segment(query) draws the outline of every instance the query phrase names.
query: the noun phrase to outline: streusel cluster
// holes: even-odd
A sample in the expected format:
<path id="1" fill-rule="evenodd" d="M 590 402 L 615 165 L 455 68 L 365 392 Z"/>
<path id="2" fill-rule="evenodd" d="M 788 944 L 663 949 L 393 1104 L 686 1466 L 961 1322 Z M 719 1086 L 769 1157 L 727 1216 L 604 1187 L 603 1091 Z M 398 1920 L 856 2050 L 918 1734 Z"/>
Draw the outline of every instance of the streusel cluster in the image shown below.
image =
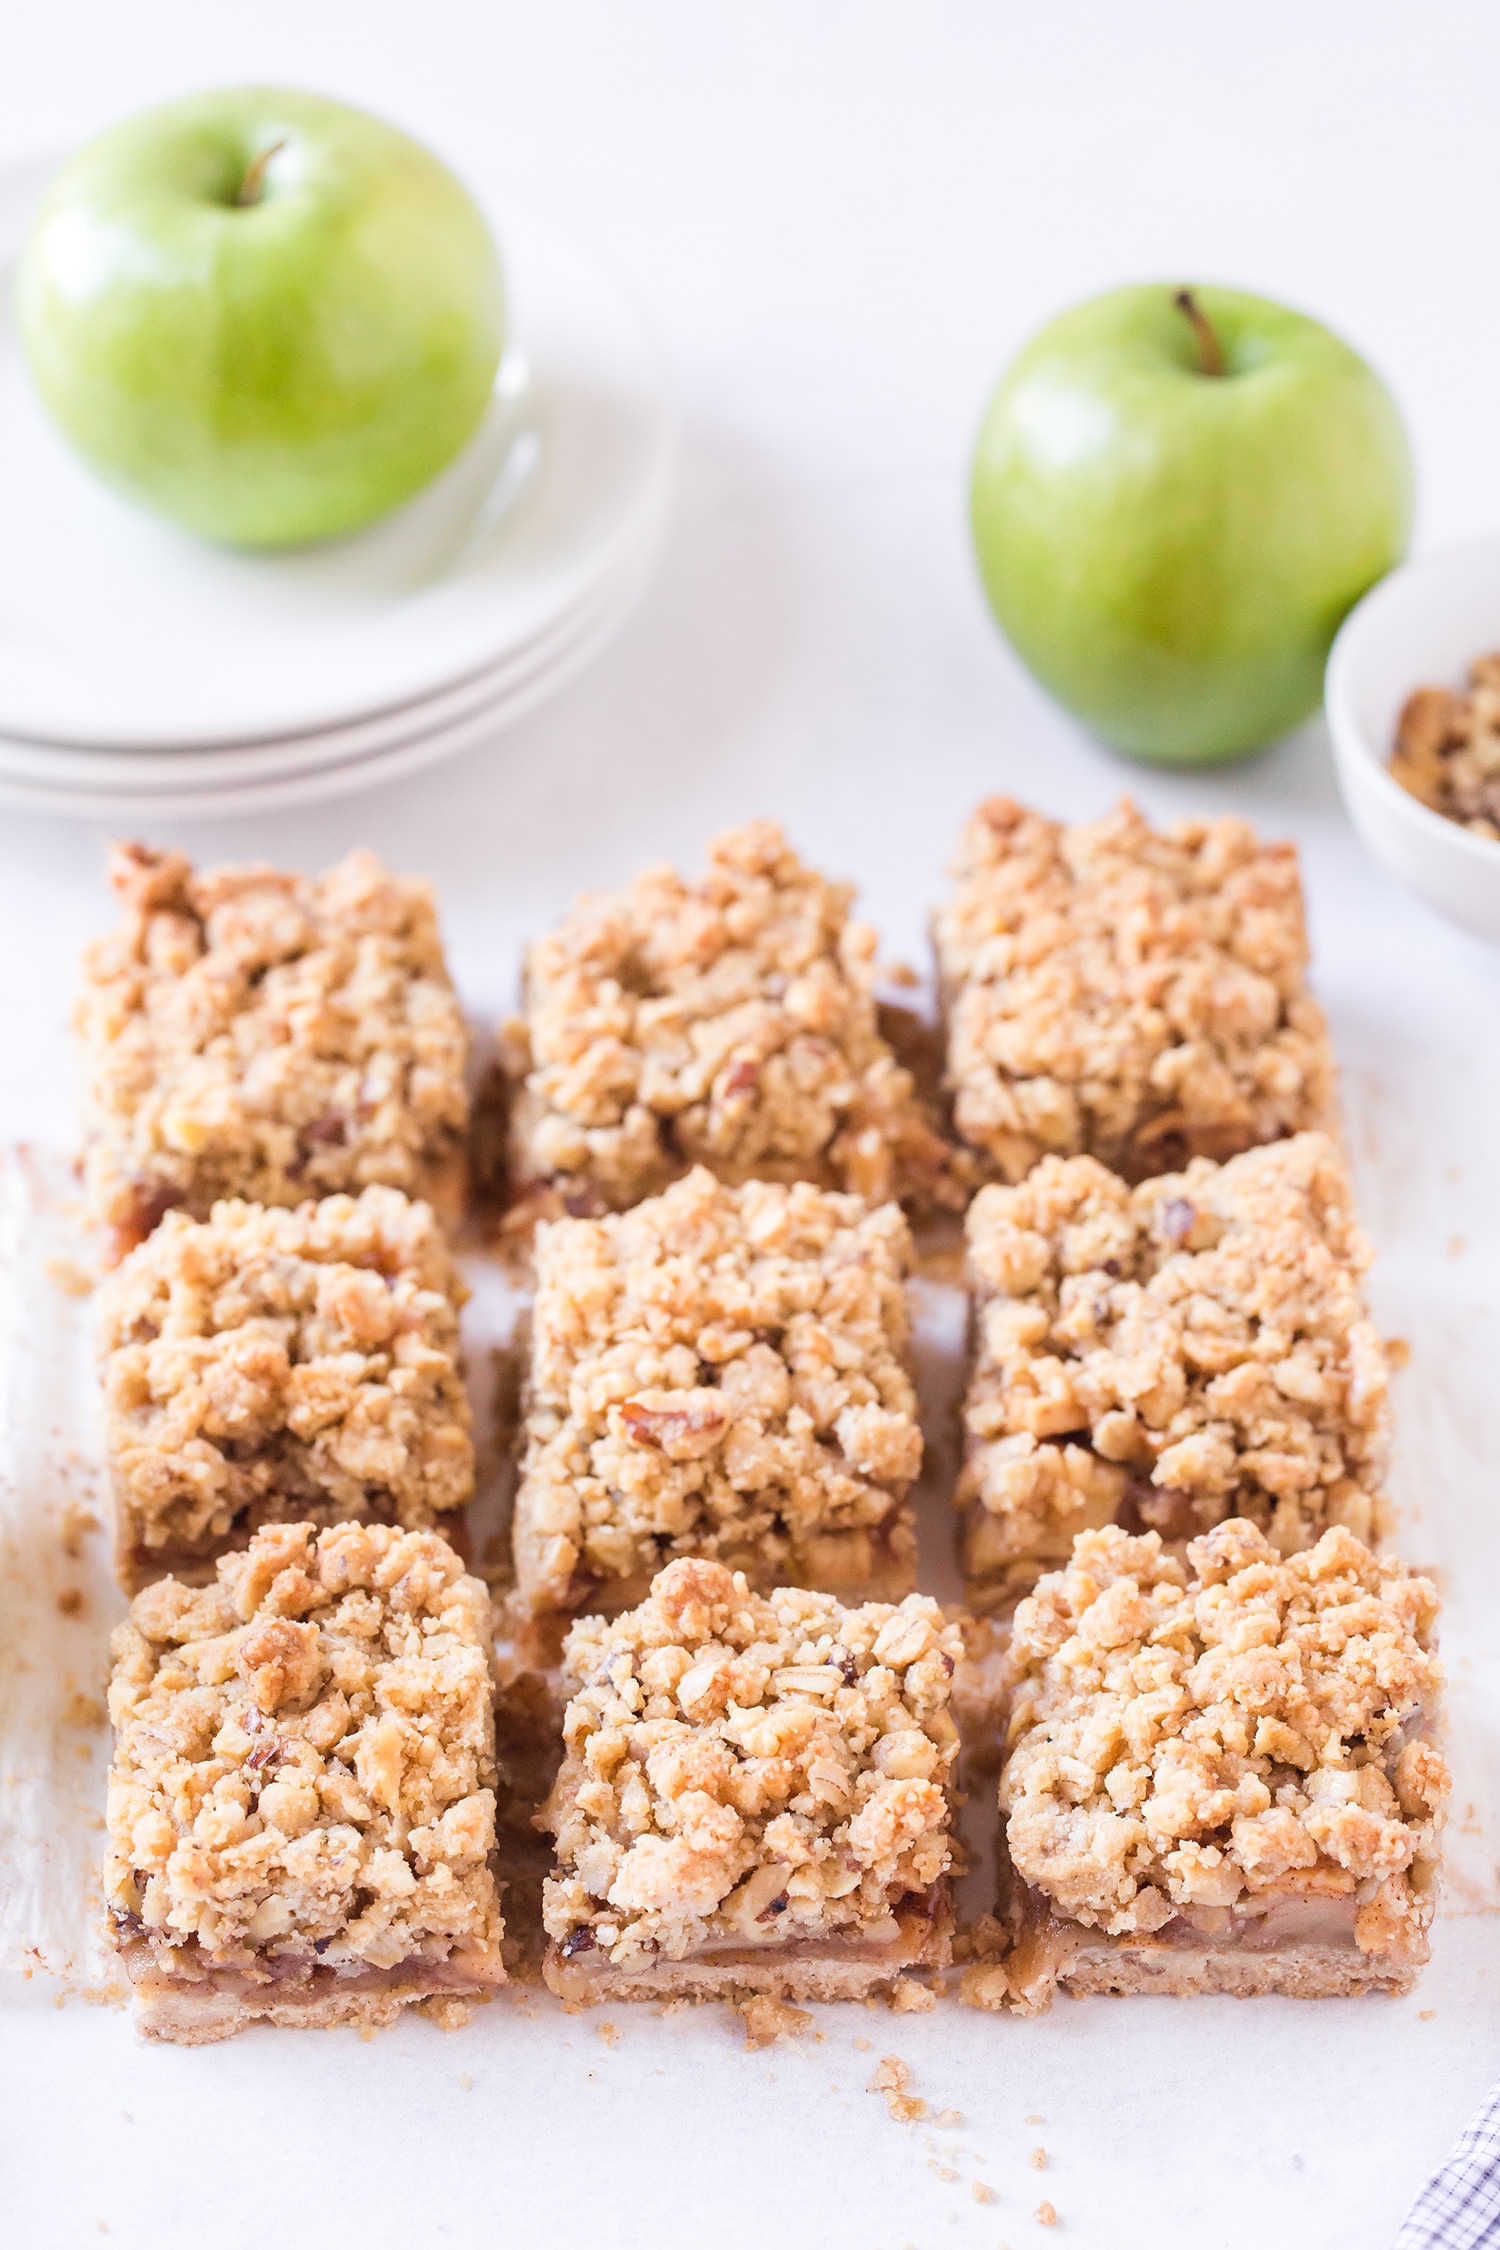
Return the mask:
<path id="1" fill-rule="evenodd" d="M 137 1567 L 172 1567 L 233 1534 L 243 1541 L 264 1521 L 370 1516 L 416 1528 L 469 1501 L 475 1477 L 470 1415 L 458 1358 L 458 1309 L 464 1290 L 431 1209 L 388 1187 L 287 1209 L 225 1201 L 201 1224 L 174 1210 L 108 1279 L 99 1297 L 107 1440 L 122 1535 Z"/>
<path id="2" fill-rule="evenodd" d="M 1398 1959 L 1418 1945 L 1431 1913 L 1437 1834 L 1449 1785 L 1446 1765 L 1421 1728 L 1432 1717 L 1442 1675 L 1430 1647 L 1438 1600 L 1431 1583 L 1334 1528 L 1309 1551 L 1283 1559 L 1252 1524 L 1233 1519 L 1188 1546 L 1186 1571 L 1153 1533 L 1133 1538 L 1114 1526 L 1081 1535 L 1067 1570 L 1047 1576 L 1017 1611 L 1010 1658 L 1015 1684 L 1001 1796 L 1013 1866 L 1067 1918 L 1110 1934 L 1156 1932 L 1186 1909 L 1251 1907 L 1270 1893 L 1357 1902 L 1354 1927 L 1359 1949 Z"/>
<path id="3" fill-rule="evenodd" d="M 1340 1151 L 1324 1134 L 1303 1134 L 1217 1165 L 1206 1159 L 1132 1189 L 1092 1158 L 1045 1158 L 1020 1185 L 981 1190 L 966 1223 L 977 1305 L 975 1369 L 965 1408 L 967 1454 L 959 1498 L 968 1509 L 966 1568 L 976 1583 L 1006 1573 L 1016 1558 L 1059 1559 L 1075 1531 L 1115 1518 L 1179 1541 L 1232 1513 L 1258 1521 L 1283 1553 L 1308 1545 L 1334 1522 L 1371 1536 L 1389 1437 L 1386 1359 L 1361 1289 L 1369 1258 Z"/>
<path id="4" fill-rule="evenodd" d="M 805 867 L 775 824 L 762 820 L 714 839 L 705 876 L 689 882 L 666 864 L 650 868 L 619 892 L 586 898 L 527 955 L 525 1020 L 508 1027 L 506 1046 L 513 1080 L 512 1167 L 518 1183 L 549 1188 L 555 1208 L 578 1212 L 628 1207 L 699 1163 L 726 1180 L 801 1180 L 862 1193 L 870 1200 L 963 1201 L 948 1175 L 949 1151 L 879 1028 L 874 993 L 876 936 L 849 917 L 852 889 Z"/>
<path id="5" fill-rule="evenodd" d="M 959 1739 L 947 1708 L 961 1638 L 928 1597 L 847 1609 L 831 1596 L 781 1587 L 764 1598 L 716 1562 L 680 1560 L 663 1571 L 639 1609 L 610 1623 L 587 1617 L 570 1631 L 565 1660 L 573 1688 L 565 1723 L 567 1758 L 546 1817 L 557 1839 L 557 1872 L 546 1888 L 545 1925 L 565 1958 L 593 1949 L 617 1967 L 682 1958 L 721 1943 L 763 1948 L 842 1939 L 890 1943 L 901 1903 L 932 1892 L 952 1863 L 947 1782 Z"/>
<path id="6" fill-rule="evenodd" d="M 628 1606 L 675 1554 L 705 1554 L 746 1573 L 762 1589 L 787 1579 L 841 1590 L 911 1586 L 916 1548 L 903 1505 L 923 1450 L 907 1354 L 908 1317 L 902 1286 L 911 1248 L 901 1211 L 801 1184 L 725 1186 L 701 1168 L 635 1209 L 596 1220 L 564 1219 L 539 1229 L 516 1538 L 519 1586 L 533 1609 Z"/>
<path id="7" fill-rule="evenodd" d="M 1193 1156 L 1225 1157 L 1288 1133 L 1331 1123 L 1334 1068 L 1323 1019 L 1306 986 L 1307 946 L 1295 847 L 1262 843 L 1243 821 L 1178 822 L 1158 834 L 1128 800 L 1098 822 L 1070 829 L 997 797 L 982 805 L 967 827 L 955 868 L 958 885 L 934 923 L 949 1031 L 949 1079 L 958 1131 L 1004 1180 L 1018 1181 L 1043 1154 L 1093 1154 L 1131 1180 L 1177 1168 Z"/>
<path id="8" fill-rule="evenodd" d="M 317 1965 L 343 1975 L 462 1957 L 481 1981 L 500 1982 L 501 1917 L 490 1867 L 495 1810 L 488 1595 L 437 1535 L 351 1523 L 313 1535 L 308 1525 L 272 1526 L 218 1566 L 217 1584 L 198 1591 L 166 1578 L 140 1594 L 114 1636 L 110 1715 L 117 1734 L 109 1797 L 105 1894 L 121 1944 L 145 1943 L 163 1971 Z"/>
<path id="9" fill-rule="evenodd" d="M 206 1219 L 215 1201 L 234 1196 L 277 1206 L 379 1183 L 428 1197 L 456 1217 L 465 1166 L 467 1032 L 443 957 L 431 887 L 389 874 L 371 854 L 358 850 L 317 880 L 259 865 L 194 871 L 185 857 L 130 845 L 111 854 L 111 880 L 125 912 L 118 929 L 89 949 L 77 1015 L 88 1075 L 86 1182 L 94 1214 L 128 1249 L 172 1206 Z"/>

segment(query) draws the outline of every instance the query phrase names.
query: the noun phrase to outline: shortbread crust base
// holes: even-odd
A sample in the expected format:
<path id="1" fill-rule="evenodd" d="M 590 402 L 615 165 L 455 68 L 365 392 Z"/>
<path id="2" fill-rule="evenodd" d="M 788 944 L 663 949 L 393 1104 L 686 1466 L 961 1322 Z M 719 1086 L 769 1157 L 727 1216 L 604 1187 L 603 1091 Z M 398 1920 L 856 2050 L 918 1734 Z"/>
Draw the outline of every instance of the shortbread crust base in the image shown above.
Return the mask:
<path id="1" fill-rule="evenodd" d="M 206 1969 L 199 1976 L 177 1975 L 159 1968 L 148 1944 L 137 1938 L 120 1946 L 123 1963 L 132 1987 L 137 2025 L 144 2035 L 158 2041 L 191 2046 L 216 2043 L 259 2021 L 290 2028 L 385 2027 L 395 2022 L 404 2006 L 432 1998 L 483 1997 L 506 1981 L 499 1963 L 478 1969 L 471 1963 L 418 1959 L 348 1977 L 321 1965 L 310 1966 L 296 1980 L 266 1975 L 263 1980 L 233 1969 Z"/>
<path id="2" fill-rule="evenodd" d="M 1305 1910 L 1331 1925 L 1347 1918 L 1347 1937 L 1331 1929 L 1272 1944 L 1252 1946 L 1232 1930 L 1221 1937 L 1112 1936 L 1056 1916 L 1044 1896 L 1002 1867 L 1002 1917 L 1014 1935 L 1006 1963 L 1009 2003 L 1021 2013 L 1043 2013 L 1057 1991 L 1076 1997 L 1137 1995 L 1323 1998 L 1407 1993 L 1428 1956 L 1426 1940 L 1404 1960 L 1362 1952 L 1353 1939 L 1353 1900 Z"/>
<path id="3" fill-rule="evenodd" d="M 556 1995 L 572 2005 L 591 2006 L 606 2001 L 681 1999 L 699 2002 L 763 1994 L 794 2001 L 859 2000 L 887 1988 L 904 1969 L 945 1967 L 951 1962 L 952 1913 L 945 1893 L 932 1915 L 920 1910 L 898 1913 L 899 1936 L 889 1944 L 813 1942 L 797 1947 L 735 1947 L 699 1957 L 619 1969 L 603 1961 L 589 1967 L 581 1956 L 565 1959 L 556 1943 L 550 1945 L 543 1967 L 544 1980 Z"/>

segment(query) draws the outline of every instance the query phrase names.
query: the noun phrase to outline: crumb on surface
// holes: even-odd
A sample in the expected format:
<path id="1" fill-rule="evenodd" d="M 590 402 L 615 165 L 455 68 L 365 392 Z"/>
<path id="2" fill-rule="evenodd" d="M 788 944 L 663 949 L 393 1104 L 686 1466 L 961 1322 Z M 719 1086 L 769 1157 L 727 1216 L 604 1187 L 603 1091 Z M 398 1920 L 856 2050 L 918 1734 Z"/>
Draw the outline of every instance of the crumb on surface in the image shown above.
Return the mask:
<path id="1" fill-rule="evenodd" d="M 526 957 L 524 1019 L 505 1025 L 501 1044 L 516 1092 L 511 1119 L 513 1175 L 523 1189 L 538 1184 L 565 1208 L 624 1209 L 700 1163 L 732 1183 L 756 1177 L 856 1190 L 875 1203 L 891 1197 L 962 1205 L 962 1190 L 949 1175 L 951 1153 L 878 1026 L 874 931 L 849 919 L 851 887 L 829 882 L 801 862 L 776 824 L 759 820 L 713 839 L 706 876 L 689 884 L 667 865 L 655 865 L 618 891 L 585 898 Z"/>
<path id="2" fill-rule="evenodd" d="M 1032 2168 L 1040 2171 L 1046 2169 L 1048 2158 L 1044 2147 L 1039 2146 L 1032 2149 L 1029 2158 L 1029 2162 Z"/>
<path id="3" fill-rule="evenodd" d="M 73 1728 L 96 1729 L 104 1725 L 107 1714 L 105 1709 L 96 1698 L 79 1691 L 74 1691 L 69 1697 L 62 1714 L 64 1724 Z"/>
<path id="4" fill-rule="evenodd" d="M 473 2089 L 473 2080 L 469 2072 L 465 2071 L 458 2074 L 457 2083 L 461 2091 L 469 2092 Z"/>
<path id="5" fill-rule="evenodd" d="M 680 1559 L 658 1575 L 646 1603 L 612 1622 L 590 1616 L 572 1626 L 563 1656 L 571 1693 L 564 1724 L 566 1757 L 541 1823 L 556 1837 L 556 1866 L 544 1889 L 544 1925 L 563 1957 L 597 1949 L 616 1967 L 683 1959 L 719 1942 L 895 1941 L 897 1905 L 934 1894 L 951 1862 L 949 1774 L 959 1742 L 947 1705 L 959 1638 L 930 1597 L 846 1609 L 832 1596 L 784 1587 L 763 1598 L 718 1563 Z"/>
<path id="6" fill-rule="evenodd" d="M 68 1500 L 61 1508 L 59 1520 L 59 1540 L 65 1554 L 69 1559 L 76 1560 L 81 1556 L 84 1538 L 100 1529 L 100 1519 L 93 1509 L 75 1500 Z"/>
<path id="7" fill-rule="evenodd" d="M 1151 1934 L 1179 1915 L 1264 1903 L 1274 1896 L 1360 1898 L 1353 1926 L 1358 1947 L 1400 1961 L 1425 1958 L 1439 1832 L 1450 1784 L 1443 1758 L 1413 1726 L 1433 1717 L 1442 1674 L 1431 1647 L 1438 1604 L 1433 1586 L 1393 1558 L 1375 1557 L 1341 1526 L 1308 1551 L 1282 1559 L 1253 1524 L 1233 1518 L 1188 1546 L 1186 1567 L 1151 1533 L 1134 1539 L 1116 1527 L 1080 1534 L 1068 1569 L 1048 1575 L 1017 1611 L 1010 1653 L 1015 1679 L 1010 1753 L 999 1784 L 1011 1862 L 1060 1915 L 1111 1934 Z"/>
<path id="8" fill-rule="evenodd" d="M 872 2051 L 873 2043 L 868 2039 L 861 2035 L 856 2037 L 853 2043 L 856 2051 L 866 2052 Z"/>
<path id="9" fill-rule="evenodd" d="M 888 2003 L 892 2011 L 899 2014 L 929 2012 L 936 2008 L 936 1996 L 929 1987 L 908 1976 L 896 1978 L 888 1996 Z"/>
<path id="10" fill-rule="evenodd" d="M 982 2204 L 993 2204 L 999 2201 L 997 2193 L 990 2185 L 976 2179 L 972 2184 L 971 2192 L 974 2202 Z"/>
<path id="11" fill-rule="evenodd" d="M 1388 1365 L 1394 1371 L 1401 1371 L 1410 1365 L 1412 1354 L 1410 1341 L 1402 1336 L 1385 1338 L 1384 1348 Z"/>
<path id="12" fill-rule="evenodd" d="M 982 804 L 965 829 L 954 871 L 958 883 L 933 922 L 949 1031 L 948 1075 L 958 1132 L 1003 1179 L 1018 1180 L 1046 1153 L 1092 1153 L 1131 1179 L 1177 1168 L 1194 1154 L 1224 1158 L 1256 1143 L 1333 1122 L 1333 1060 L 1322 1013 L 1307 990 L 1307 945 L 1296 850 L 1292 844 L 1264 844 L 1242 820 L 1179 821 L 1156 833 L 1129 799 L 1097 822 L 1068 829 L 999 796 Z"/>
<path id="13" fill-rule="evenodd" d="M 956 2109 L 946 2109 L 937 2113 L 934 2122 L 938 2128 L 948 2130 L 961 2128 L 965 2121 L 963 2113 Z"/>
<path id="14" fill-rule="evenodd" d="M 1434 2019 L 1437 2012 L 1435 2009 L 1427 2009 L 1418 2011 L 1418 2021 L 1429 2021 Z"/>
<path id="15" fill-rule="evenodd" d="M 66 1295 L 81 1299 L 91 1294 L 95 1285 L 95 1277 L 75 1261 L 65 1257 L 53 1257 L 46 1260 L 44 1270 L 49 1280 Z"/>
<path id="16" fill-rule="evenodd" d="M 370 853 L 358 850 L 318 879 L 257 865 L 194 871 L 184 856 L 123 844 L 110 853 L 110 878 L 124 913 L 115 931 L 89 948 L 76 1016 L 88 1073 L 87 1195 L 96 1220 L 139 1239 L 170 1205 L 202 1218 L 226 1196 L 280 1206 L 376 1184 L 432 1194 L 460 1156 L 468 1119 L 466 1026 L 444 960 L 431 888 L 424 882 L 390 875 Z"/>
<path id="17" fill-rule="evenodd" d="M 811 2028 L 814 2018 L 809 2011 L 769 1995 L 755 1995 L 739 2006 L 746 2028 L 746 2048 L 763 2048 L 781 2038 L 798 2036 Z"/>
<path id="18" fill-rule="evenodd" d="M 473 2019 L 476 2004 L 470 1997 L 459 1995 L 432 1995 L 420 2004 L 420 2012 L 446 2033 L 464 2029 Z"/>
<path id="19" fill-rule="evenodd" d="M 595 2026 L 597 2036 L 610 2048 L 614 2048 L 618 2043 L 620 2035 L 617 2025 L 608 2020 L 603 2020 Z"/>
<path id="20" fill-rule="evenodd" d="M 60 1614 L 70 1617 L 78 1616 L 84 1608 L 85 1598 L 81 1589 L 74 1587 L 61 1589 L 56 1596 L 56 1607 Z"/>
<path id="21" fill-rule="evenodd" d="M 1058 2216 L 1054 2207 L 1050 2201 L 1044 2199 L 1039 2205 L 1034 2215 L 1037 2223 L 1050 2227 L 1058 2224 Z"/>
<path id="22" fill-rule="evenodd" d="M 910 2067 L 898 2056 L 885 2056 L 878 2064 L 868 2086 L 868 2091 L 881 2093 L 886 2100 L 888 2111 L 893 2120 L 903 2123 L 919 2122 L 928 2116 L 928 2105 L 925 2099 L 907 2094 L 910 2077 Z"/>
<path id="23" fill-rule="evenodd" d="M 515 1508 L 519 1589 L 531 1610 L 624 1607 L 674 1555 L 703 1553 L 745 1570 L 762 1589 L 791 1579 L 840 1591 L 909 1592 L 915 1577 L 915 1540 L 904 1501 L 923 1459 L 917 1401 L 908 1365 L 909 1314 L 901 1285 L 911 1263 L 910 1233 L 899 1211 L 801 1184 L 725 1186 L 701 1168 L 634 1210 L 597 1220 L 566 1218 L 539 1229 L 521 1480 Z"/>
<path id="24" fill-rule="evenodd" d="M 960 2000 L 964 2005 L 992 2012 L 1003 2009 L 1009 1994 L 1009 1981 L 1005 1967 L 999 1963 L 984 1963 L 965 1966 L 960 1978 Z"/>
<path id="25" fill-rule="evenodd" d="M 1310 1545 L 1333 1522 L 1369 1540 L 1384 1522 L 1380 1492 L 1390 1443 L 1386 1361 L 1361 1286 L 1370 1258 L 1343 1158 L 1327 1135 L 1306 1134 L 1215 1164 L 1205 1159 L 1132 1189 L 1090 1157 L 1044 1159 L 1021 1185 L 982 1189 L 965 1221 L 976 1307 L 976 1358 L 964 1410 L 967 1452 L 958 1490 L 970 1584 L 1006 1585 L 1025 1561 L 1062 1561 L 1075 1533 L 1112 1521 L 1180 1543 L 1231 1514 L 1252 1518 L 1286 1554 Z"/>

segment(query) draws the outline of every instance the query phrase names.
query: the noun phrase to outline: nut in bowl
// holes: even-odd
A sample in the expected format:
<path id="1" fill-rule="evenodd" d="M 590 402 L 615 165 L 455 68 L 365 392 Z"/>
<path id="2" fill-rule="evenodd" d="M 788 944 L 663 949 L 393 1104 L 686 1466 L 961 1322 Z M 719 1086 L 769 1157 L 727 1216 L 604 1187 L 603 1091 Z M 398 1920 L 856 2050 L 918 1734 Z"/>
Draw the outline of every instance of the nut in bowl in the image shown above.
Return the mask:
<path id="1" fill-rule="evenodd" d="M 1500 535 L 1445 550 L 1402 567 L 1376 587 L 1349 615 L 1334 644 L 1327 673 L 1326 704 L 1341 792 L 1355 828 L 1375 856 L 1437 910 L 1493 943 L 1500 943 L 1500 842 L 1469 825 L 1462 805 L 1441 812 L 1413 792 L 1391 768 L 1408 708 L 1418 689 L 1446 690 L 1448 710 L 1475 688 L 1474 667 L 1500 646 Z M 1414 742 L 1409 738 L 1401 769 L 1409 769 Z"/>

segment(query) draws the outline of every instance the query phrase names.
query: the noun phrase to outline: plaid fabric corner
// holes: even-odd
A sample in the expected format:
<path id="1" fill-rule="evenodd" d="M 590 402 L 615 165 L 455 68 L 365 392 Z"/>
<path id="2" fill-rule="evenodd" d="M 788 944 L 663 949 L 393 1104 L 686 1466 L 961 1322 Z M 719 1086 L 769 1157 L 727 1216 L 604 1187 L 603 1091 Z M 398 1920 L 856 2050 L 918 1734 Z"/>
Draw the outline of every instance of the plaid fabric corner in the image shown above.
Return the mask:
<path id="1" fill-rule="evenodd" d="M 1418 2194 L 1392 2248 L 1397 2250 L 1500 2250 L 1500 2087 L 1495 2086 L 1445 2162 Z"/>

